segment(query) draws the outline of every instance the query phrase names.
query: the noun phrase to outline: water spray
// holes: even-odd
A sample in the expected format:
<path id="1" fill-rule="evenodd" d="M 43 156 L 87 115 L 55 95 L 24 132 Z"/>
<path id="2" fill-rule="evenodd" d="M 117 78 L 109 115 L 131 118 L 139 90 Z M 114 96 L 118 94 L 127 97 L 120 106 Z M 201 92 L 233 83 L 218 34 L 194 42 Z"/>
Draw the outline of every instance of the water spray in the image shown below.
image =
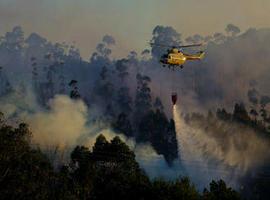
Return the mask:
<path id="1" fill-rule="evenodd" d="M 199 134 L 197 130 L 187 124 L 182 116 L 181 112 L 178 105 L 173 105 L 173 116 L 175 123 L 178 145 L 179 158 L 185 172 L 191 179 L 196 185 L 199 189 L 203 189 L 203 187 L 213 180 L 223 179 L 231 185 L 236 185 L 235 175 L 235 171 L 228 167 L 224 165 L 220 165 L 216 162 L 212 162 L 213 158 L 216 159 L 222 159 L 222 155 L 216 154 L 212 155 L 213 152 L 209 151 L 207 145 L 211 146 L 210 150 L 215 150 L 213 149 L 217 147 L 213 143 L 213 139 L 209 138 L 205 135 Z M 218 155 L 220 158 L 214 157 Z"/>

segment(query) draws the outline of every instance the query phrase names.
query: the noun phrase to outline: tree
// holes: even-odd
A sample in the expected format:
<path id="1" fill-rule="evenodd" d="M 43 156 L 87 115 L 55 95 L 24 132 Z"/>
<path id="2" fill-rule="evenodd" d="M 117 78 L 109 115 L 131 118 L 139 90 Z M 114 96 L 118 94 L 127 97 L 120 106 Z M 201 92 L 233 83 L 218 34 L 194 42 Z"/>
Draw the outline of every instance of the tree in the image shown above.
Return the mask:
<path id="1" fill-rule="evenodd" d="M 232 24 L 228 24 L 225 30 L 229 35 L 230 33 L 232 37 L 234 37 L 241 32 L 239 28 L 239 27 L 236 26 Z"/>
<path id="2" fill-rule="evenodd" d="M 95 174 L 95 169 L 93 160 L 91 158 L 91 153 L 89 149 L 83 146 L 78 146 L 72 151 L 71 156 L 71 162 L 69 166 L 70 166 L 71 184 L 70 189 L 72 189 L 77 197 L 77 198 L 82 199 L 86 199 L 90 197 L 94 186 L 93 185 L 94 178 Z M 68 172 L 67 176 L 70 173 Z"/>
<path id="3" fill-rule="evenodd" d="M 129 74 L 127 70 L 128 68 L 128 60 L 126 59 L 120 59 L 122 60 L 118 60 L 115 65 L 118 73 L 118 77 L 120 78 L 120 86 L 117 92 L 117 100 L 115 103 L 118 105 L 119 109 L 119 113 L 125 113 L 127 116 L 132 110 L 132 99 L 130 96 L 129 92 L 129 88 L 127 85 L 126 78 L 127 78 Z"/>
<path id="4" fill-rule="evenodd" d="M 6 48 L 7 48 L 12 51 L 19 51 L 23 48 L 24 40 L 24 33 L 21 27 L 19 26 L 15 26 L 11 32 L 7 32 L 5 36 L 5 44 Z"/>
<path id="5" fill-rule="evenodd" d="M 0 96 L 3 96 L 9 94 L 13 91 L 13 88 L 8 78 L 4 72 L 2 67 L 0 67 Z"/>
<path id="6" fill-rule="evenodd" d="M 100 73 L 100 78 L 95 85 L 94 92 L 100 97 L 101 97 L 102 102 L 106 103 L 105 104 L 105 107 L 110 104 L 112 103 L 112 101 L 114 93 L 114 86 L 111 82 L 110 77 L 110 72 L 106 66 L 103 66 Z"/>
<path id="7" fill-rule="evenodd" d="M 134 135 L 131 123 L 128 118 L 126 114 L 124 113 L 120 113 L 118 116 L 117 120 L 114 124 L 113 122 L 113 127 L 116 132 L 122 133 L 127 136 L 130 137 L 134 136 L 133 133 Z"/>
<path id="8" fill-rule="evenodd" d="M 95 197 L 95 199 L 142 199 L 147 197 L 147 194 L 150 190 L 150 182 L 141 169 L 135 159 L 135 155 L 123 141 L 118 137 L 113 138 L 111 142 L 107 142 L 104 136 L 99 136 L 93 149 L 91 156 L 94 161 L 97 168 L 96 174 L 94 176 L 93 185 L 94 187 L 92 192 L 91 197 Z"/>
<path id="9" fill-rule="evenodd" d="M 137 85 L 135 101 L 135 111 L 134 115 L 136 123 L 138 123 L 143 116 L 150 111 L 152 107 L 151 90 L 148 85 L 151 81 L 151 80 L 148 76 L 144 76 L 140 74 L 137 74 L 136 78 L 137 80 Z"/>
<path id="10" fill-rule="evenodd" d="M 217 109 L 216 116 L 217 118 L 225 121 L 231 120 L 232 117 L 231 114 L 226 111 L 226 109 L 222 108 L 224 109 Z"/>
<path id="11" fill-rule="evenodd" d="M 263 96 L 261 96 L 260 101 L 261 108 L 260 109 L 260 113 L 262 120 L 263 118 L 264 126 L 267 121 L 268 115 L 266 108 L 266 107 L 270 102 L 270 97 L 269 97 L 265 95 Z"/>
<path id="12" fill-rule="evenodd" d="M 158 110 L 163 111 L 164 107 L 159 97 L 156 97 L 154 104 L 155 105 L 153 105 L 156 110 Z"/>
<path id="13" fill-rule="evenodd" d="M 72 44 L 69 48 L 68 52 L 68 56 L 74 60 L 81 60 L 81 57 L 79 49 L 77 48 L 73 45 Z"/>
<path id="14" fill-rule="evenodd" d="M 39 48 L 41 48 L 45 46 L 47 42 L 47 40 L 36 33 L 31 33 L 27 39 L 25 41 L 29 46 L 30 49 L 31 47 L 34 51 L 34 49 L 37 50 Z"/>
<path id="15" fill-rule="evenodd" d="M 128 68 L 127 63 L 128 65 L 128 60 L 126 59 L 120 59 L 122 60 L 118 60 L 115 65 L 116 67 L 117 72 L 118 70 L 118 77 L 119 77 L 121 81 L 121 85 L 122 83 L 123 85 L 126 78 L 129 74 L 127 70 Z"/>
<path id="16" fill-rule="evenodd" d="M 93 153 L 102 151 L 106 152 L 108 148 L 109 143 L 103 135 L 102 134 L 100 135 L 96 138 L 96 140 L 95 144 L 93 148 Z"/>
<path id="17" fill-rule="evenodd" d="M 179 178 L 174 181 L 165 181 L 161 179 L 157 179 L 153 181 L 152 185 L 153 189 L 153 195 L 152 199 L 161 200 L 179 199 L 188 200 L 199 200 L 200 196 L 194 185 L 190 183 L 190 180 L 186 177 L 182 178 Z"/>
<path id="18" fill-rule="evenodd" d="M 0 125 L 1 129 L 4 124 L 4 115 L 1 111 L 0 114 Z"/>
<path id="19" fill-rule="evenodd" d="M 145 61 L 149 60 L 151 55 L 150 54 L 150 50 L 146 49 L 145 49 L 141 52 L 142 60 Z"/>
<path id="20" fill-rule="evenodd" d="M 151 111 L 143 117 L 142 118 L 139 125 L 137 139 L 136 137 L 137 142 L 150 142 L 151 144 L 157 152 L 159 154 L 163 155 L 166 160 L 168 164 L 172 164 L 173 160 L 177 158 L 178 156 L 178 150 L 176 136 L 175 125 L 173 120 L 169 121 L 164 113 L 158 110 L 155 112 Z"/>
<path id="21" fill-rule="evenodd" d="M 71 80 L 69 84 L 70 88 L 71 86 L 70 98 L 75 99 L 80 99 L 81 97 L 79 93 L 77 83 L 79 82 L 76 80 Z"/>
<path id="22" fill-rule="evenodd" d="M 31 133 L 28 128 L 27 124 L 20 124 L 19 127 L 15 128 L 5 125 L 1 126 L 0 131 L 0 187 L 0 199 L 43 199 L 52 198 L 54 193 L 52 190 L 54 189 L 55 185 L 53 181 L 55 177 L 53 169 L 47 157 L 38 149 L 32 149 L 30 146 Z"/>
<path id="23" fill-rule="evenodd" d="M 38 84 L 39 86 L 38 81 L 38 77 L 39 79 L 38 75 L 39 77 L 37 66 L 36 59 L 37 58 L 33 57 L 31 59 L 32 64 L 31 62 L 32 68 L 32 86 L 35 92 L 39 91 L 38 90 Z"/>
<path id="24" fill-rule="evenodd" d="M 127 87 L 120 87 L 119 91 L 118 89 L 117 99 L 117 103 L 119 108 L 119 112 L 121 113 L 125 113 L 127 116 L 130 112 L 131 114 L 132 108 L 132 99 L 129 94 L 129 88 Z"/>
<path id="25" fill-rule="evenodd" d="M 60 168 L 60 170 L 54 170 L 47 156 L 41 152 L 40 148 L 33 148 L 31 144 L 31 134 L 27 124 L 21 124 L 15 128 L 2 123 L 0 127 L 0 199 L 62 199 L 66 200 L 85 199 L 129 199 L 133 200 L 142 199 L 181 199 L 198 200 L 202 198 L 208 200 L 218 199 L 223 200 L 231 199 L 236 200 L 240 199 L 239 194 L 227 186 L 223 181 L 215 182 L 210 183 L 210 190 L 205 190 L 202 197 L 188 178 L 181 178 L 170 181 L 159 179 L 151 181 L 140 167 L 135 158 L 135 154 L 117 135 L 110 142 L 102 135 L 98 136 L 92 150 L 84 146 L 76 146 L 70 155 L 70 162 Z"/>
<path id="26" fill-rule="evenodd" d="M 90 59 L 90 62 L 94 64 L 100 65 L 101 66 L 107 64 L 105 63 L 110 63 L 110 58 L 109 58 L 112 52 L 111 47 L 111 46 L 115 45 L 115 41 L 113 37 L 108 35 L 105 35 L 100 43 L 96 46 L 96 50 L 92 55 Z"/>
<path id="27" fill-rule="evenodd" d="M 171 27 L 167 26 L 156 26 L 153 31 L 152 36 L 153 34 L 151 42 L 155 44 L 165 44 L 169 46 L 179 46 L 181 43 L 181 34 L 179 34 L 176 30 Z M 157 46 L 153 46 L 151 52 L 153 57 L 160 58 L 166 51 L 164 53 L 164 49 Z"/>
<path id="28" fill-rule="evenodd" d="M 219 180 L 218 182 L 214 181 L 213 180 L 210 184 L 210 190 L 206 189 L 204 190 L 203 195 L 203 199 L 206 200 L 239 200 L 241 199 L 239 194 L 231 188 L 228 188 L 223 180 Z"/>
<path id="29" fill-rule="evenodd" d="M 213 35 L 214 41 L 215 43 L 220 44 L 225 42 L 226 40 L 226 36 L 224 34 L 220 33 L 216 33 Z"/>
<path id="30" fill-rule="evenodd" d="M 250 118 L 247 111 L 246 110 L 245 105 L 242 103 L 238 104 L 235 104 L 233 115 L 233 119 L 239 122 L 248 124 L 250 122 Z"/>

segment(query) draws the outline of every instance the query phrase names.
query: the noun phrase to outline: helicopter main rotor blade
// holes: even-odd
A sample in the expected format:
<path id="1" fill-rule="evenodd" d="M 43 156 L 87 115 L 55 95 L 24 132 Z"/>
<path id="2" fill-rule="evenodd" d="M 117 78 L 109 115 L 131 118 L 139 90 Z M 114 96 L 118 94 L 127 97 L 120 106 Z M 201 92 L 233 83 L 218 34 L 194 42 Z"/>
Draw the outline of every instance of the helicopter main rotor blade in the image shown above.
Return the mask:
<path id="1" fill-rule="evenodd" d="M 157 46 L 169 48 L 172 48 L 174 46 L 160 44 L 152 43 L 149 44 L 152 46 Z"/>
<path id="2" fill-rule="evenodd" d="M 202 43 L 198 44 L 186 45 L 176 46 L 170 45 L 158 44 L 154 43 L 150 43 L 151 46 L 157 46 L 169 48 L 183 48 L 196 47 L 204 45 Z"/>
<path id="3" fill-rule="evenodd" d="M 176 47 L 180 48 L 184 48 L 195 47 L 202 46 L 202 43 L 198 44 L 187 45 L 179 46 Z"/>

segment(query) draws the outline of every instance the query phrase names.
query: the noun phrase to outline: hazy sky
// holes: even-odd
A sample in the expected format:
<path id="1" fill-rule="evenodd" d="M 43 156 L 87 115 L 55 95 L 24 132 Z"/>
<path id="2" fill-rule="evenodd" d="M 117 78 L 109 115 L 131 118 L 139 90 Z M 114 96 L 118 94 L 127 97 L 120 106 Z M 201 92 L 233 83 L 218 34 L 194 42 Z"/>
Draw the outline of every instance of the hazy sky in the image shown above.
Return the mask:
<path id="1" fill-rule="evenodd" d="M 66 41 L 70 43 L 74 40 L 80 49 L 83 57 L 88 58 L 104 34 L 109 34 L 115 37 L 117 44 L 115 48 L 116 55 L 125 55 L 131 50 L 135 50 L 140 51 L 148 47 L 147 44 L 151 37 L 151 32 L 156 25 L 167 25 L 172 26 L 179 32 L 185 36 L 197 33 L 204 35 L 223 31 L 225 26 L 229 23 L 237 25 L 243 30 L 252 27 L 258 28 L 265 27 L 270 27 L 270 0 L 0 0 L 0 35 L 2 35 L 16 25 L 21 25 L 27 35 L 31 32 L 36 32 L 52 41 Z"/>

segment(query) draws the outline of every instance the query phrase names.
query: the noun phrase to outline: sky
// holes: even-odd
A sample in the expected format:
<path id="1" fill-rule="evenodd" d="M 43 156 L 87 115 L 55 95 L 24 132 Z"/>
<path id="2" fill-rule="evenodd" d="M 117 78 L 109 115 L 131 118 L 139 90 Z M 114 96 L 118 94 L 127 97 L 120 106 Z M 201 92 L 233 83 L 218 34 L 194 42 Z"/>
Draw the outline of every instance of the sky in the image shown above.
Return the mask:
<path id="1" fill-rule="evenodd" d="M 249 28 L 259 28 L 270 27 L 270 0 L 165 0 L 61 0 L 0 0 L 0 35 L 3 35 L 17 25 L 23 26 L 26 36 L 33 31 L 54 42 L 66 42 L 70 43 L 75 42 L 76 46 L 80 49 L 83 58 L 88 59 L 93 52 L 97 44 L 102 38 L 106 34 L 112 35 L 116 40 L 116 46 L 114 49 L 115 57 L 127 55 L 129 51 L 134 50 L 140 52 L 144 49 L 149 47 L 148 43 L 151 38 L 153 28 L 157 25 L 161 25 L 172 26 L 185 37 L 192 34 L 208 35 L 217 32 L 223 32 L 226 25 L 232 23 L 240 27 L 243 31 Z"/>

